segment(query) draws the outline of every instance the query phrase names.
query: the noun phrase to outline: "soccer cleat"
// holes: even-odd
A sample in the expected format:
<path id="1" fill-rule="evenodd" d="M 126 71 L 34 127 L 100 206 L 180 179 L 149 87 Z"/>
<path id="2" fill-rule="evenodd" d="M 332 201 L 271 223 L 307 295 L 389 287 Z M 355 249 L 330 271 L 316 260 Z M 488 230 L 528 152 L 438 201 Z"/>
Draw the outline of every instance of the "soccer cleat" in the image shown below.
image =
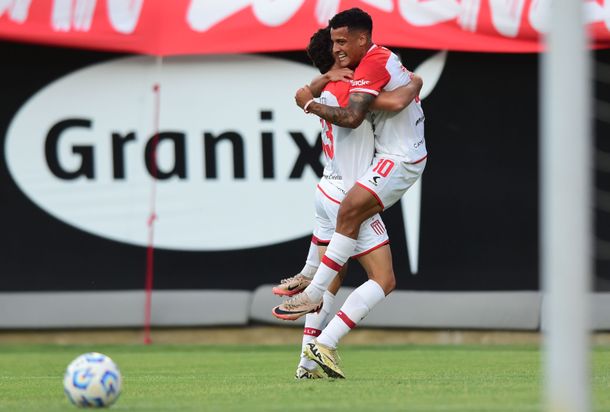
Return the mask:
<path id="1" fill-rule="evenodd" d="M 299 273 L 299 274 L 289 278 L 281 280 L 280 284 L 272 289 L 272 292 L 277 295 L 284 296 L 292 296 L 303 291 L 311 282 L 311 279 Z"/>
<path id="2" fill-rule="evenodd" d="M 339 365 L 340 359 L 336 349 L 332 349 L 319 343 L 315 340 L 306 344 L 305 349 L 303 353 L 310 359 L 316 362 L 330 378 L 340 378 L 344 380 L 345 376 Z"/>
<path id="3" fill-rule="evenodd" d="M 325 377 L 320 371 L 318 367 L 316 367 L 313 369 L 308 369 L 302 366 L 298 366 L 298 367 L 295 374 L 295 379 L 299 380 L 306 379 L 318 379 L 325 378 Z"/>
<path id="4" fill-rule="evenodd" d="M 285 320 L 295 320 L 308 313 L 319 312 L 322 307 L 323 302 L 320 300 L 316 302 L 311 301 L 309 297 L 305 292 L 288 299 L 281 304 L 273 308 L 272 313 L 275 317 Z"/>

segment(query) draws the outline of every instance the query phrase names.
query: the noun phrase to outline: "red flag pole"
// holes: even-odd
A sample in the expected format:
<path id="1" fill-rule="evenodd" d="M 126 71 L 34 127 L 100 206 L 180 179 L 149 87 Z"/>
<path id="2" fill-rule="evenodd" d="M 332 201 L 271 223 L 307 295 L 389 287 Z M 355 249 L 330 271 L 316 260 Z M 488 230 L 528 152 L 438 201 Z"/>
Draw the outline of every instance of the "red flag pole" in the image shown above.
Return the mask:
<path id="1" fill-rule="evenodd" d="M 159 136 L 160 110 L 160 82 L 159 78 L 162 60 L 159 56 L 157 59 L 157 82 L 153 84 L 154 104 L 153 127 L 154 133 L 151 154 L 152 175 L 153 179 L 151 192 L 150 207 L 150 214 L 147 222 L 148 230 L 148 241 L 146 263 L 145 290 L 144 327 L 144 344 L 151 344 L 152 340 L 150 334 L 152 303 L 152 296 L 154 272 L 154 225 L 157 218 L 156 209 L 157 164 L 157 156 L 156 152 Z"/>

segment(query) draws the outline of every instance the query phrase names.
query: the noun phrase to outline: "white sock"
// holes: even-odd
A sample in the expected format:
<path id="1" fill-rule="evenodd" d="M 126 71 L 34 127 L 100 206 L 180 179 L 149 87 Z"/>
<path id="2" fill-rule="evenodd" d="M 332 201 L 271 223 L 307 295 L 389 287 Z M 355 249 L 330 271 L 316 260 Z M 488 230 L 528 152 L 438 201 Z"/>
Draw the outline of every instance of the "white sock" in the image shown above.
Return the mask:
<path id="1" fill-rule="evenodd" d="M 318 342 L 324 345 L 332 348 L 336 348 L 339 340 L 358 324 L 361 320 L 365 318 L 374 307 L 385 298 L 385 293 L 379 284 L 372 280 L 368 280 L 349 295 L 339 312 L 333 318 L 322 332 L 318 338 Z"/>
<path id="2" fill-rule="evenodd" d="M 324 293 L 342 267 L 353 253 L 356 246 L 356 240 L 335 232 L 332 237 L 325 254 L 317 271 L 311 283 L 304 291 L 312 301 L 317 301 L 321 300 Z"/>
<path id="3" fill-rule="evenodd" d="M 320 264 L 320 259 L 317 245 L 313 242 L 311 242 L 305 264 L 303 268 L 300 273 L 309 278 L 313 278 Z"/>
<path id="4" fill-rule="evenodd" d="M 311 313 L 306 315 L 305 325 L 302 342 L 301 355 L 299 366 L 302 366 L 310 370 L 314 369 L 317 365 L 315 362 L 306 357 L 303 353 L 306 344 L 312 341 L 319 336 L 321 332 L 326 326 L 332 317 L 331 312 L 335 296 L 331 292 L 326 291 L 323 297 L 323 306 L 319 313 Z"/>

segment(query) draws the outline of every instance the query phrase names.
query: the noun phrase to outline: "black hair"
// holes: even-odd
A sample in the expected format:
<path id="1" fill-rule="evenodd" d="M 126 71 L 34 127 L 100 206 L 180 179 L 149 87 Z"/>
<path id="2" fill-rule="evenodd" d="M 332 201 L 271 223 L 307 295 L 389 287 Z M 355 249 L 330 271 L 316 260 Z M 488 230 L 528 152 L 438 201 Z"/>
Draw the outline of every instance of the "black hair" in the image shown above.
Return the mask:
<path id="1" fill-rule="evenodd" d="M 330 20 L 329 24 L 332 29 L 336 29 L 342 27 L 347 27 L 350 32 L 352 29 L 363 30 L 372 35 L 373 24 L 372 19 L 368 13 L 359 8 L 350 8 L 352 9 L 345 10 L 337 14 Z"/>
<path id="2" fill-rule="evenodd" d="M 307 47 L 306 52 L 313 63 L 319 70 L 323 74 L 327 72 L 331 69 L 335 62 L 332 52 L 332 42 L 330 34 L 330 27 L 326 27 L 318 30 L 311 36 L 309 44 Z"/>

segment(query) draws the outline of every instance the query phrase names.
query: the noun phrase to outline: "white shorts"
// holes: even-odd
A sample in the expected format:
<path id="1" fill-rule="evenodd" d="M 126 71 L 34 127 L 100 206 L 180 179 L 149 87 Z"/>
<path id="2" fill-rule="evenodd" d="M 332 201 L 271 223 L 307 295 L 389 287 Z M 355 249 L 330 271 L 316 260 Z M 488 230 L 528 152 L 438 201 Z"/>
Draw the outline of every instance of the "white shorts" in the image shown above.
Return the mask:
<path id="1" fill-rule="evenodd" d="M 339 207 L 341 202 L 345 196 L 345 192 L 324 178 L 322 178 L 317 187 L 315 198 L 315 206 L 316 210 L 315 223 L 313 234 L 313 242 L 321 245 L 327 245 L 335 231 L 336 224 Z M 352 257 L 356 258 L 366 254 L 382 246 L 389 243 L 389 240 L 386 228 L 379 214 L 376 214 L 362 223 L 359 233 L 354 254 Z"/>
<path id="2" fill-rule="evenodd" d="M 388 208 L 400 200 L 405 193 L 421 176 L 425 168 L 426 162 L 426 157 L 414 163 L 410 163 L 403 161 L 401 157 L 381 154 L 376 153 L 374 157 L 371 165 L 364 175 L 358 179 L 356 183 L 370 192 L 377 200 L 384 210 Z"/>

